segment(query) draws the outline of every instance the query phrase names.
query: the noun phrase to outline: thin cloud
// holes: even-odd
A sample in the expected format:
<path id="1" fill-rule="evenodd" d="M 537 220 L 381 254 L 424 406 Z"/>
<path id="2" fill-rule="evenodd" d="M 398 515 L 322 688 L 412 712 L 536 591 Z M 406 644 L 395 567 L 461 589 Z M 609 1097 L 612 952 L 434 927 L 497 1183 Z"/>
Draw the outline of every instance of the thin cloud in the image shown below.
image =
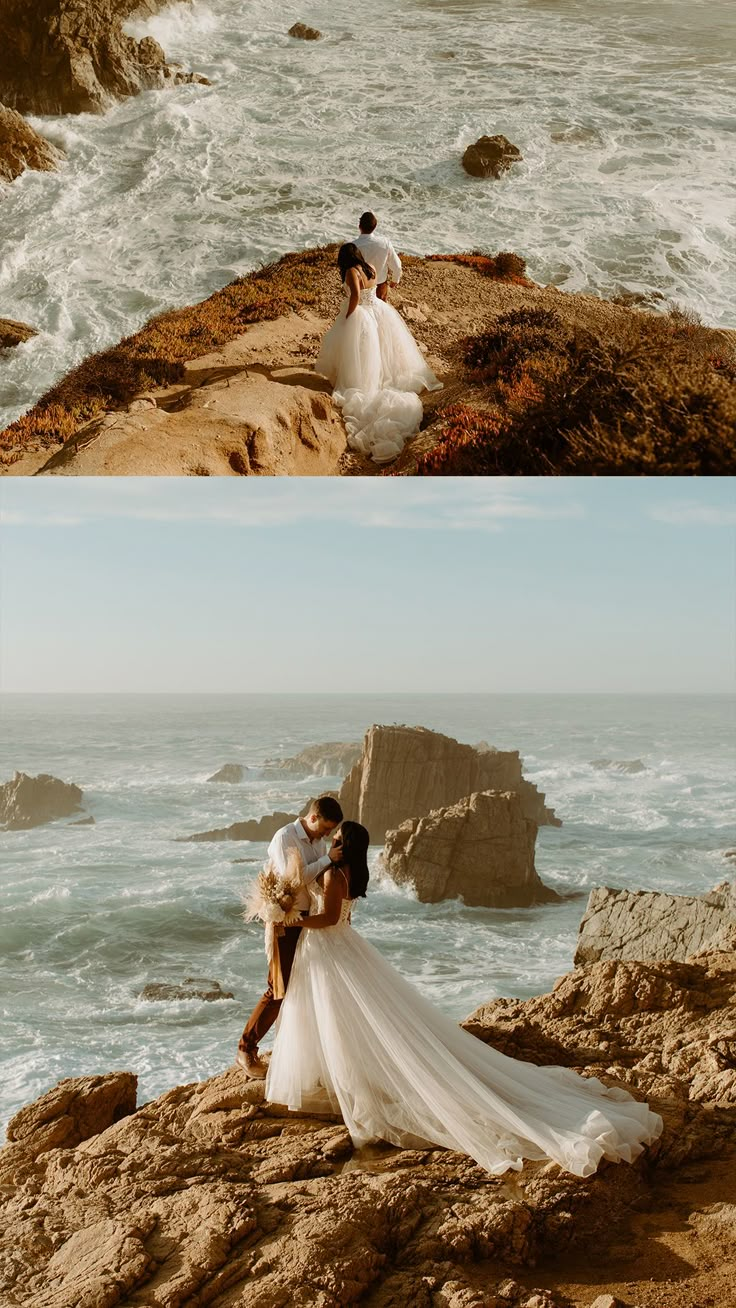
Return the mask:
<path id="1" fill-rule="evenodd" d="M 259 528 L 263 529 L 335 522 L 368 529 L 480 531 L 496 532 L 516 521 L 579 519 L 587 515 L 582 505 L 556 481 L 545 479 L 484 479 L 457 482 L 448 478 L 427 484 L 406 479 L 300 479 L 207 482 L 179 479 L 80 480 L 77 484 L 64 477 L 61 486 L 47 482 L 5 484 L 0 493 L 0 523 L 7 527 L 77 527 L 112 519 Z"/>
<path id="2" fill-rule="evenodd" d="M 680 501 L 650 509 L 650 515 L 653 520 L 672 526 L 702 526 L 725 527 L 736 526 L 736 503 L 733 508 L 701 503 L 690 503 Z"/>

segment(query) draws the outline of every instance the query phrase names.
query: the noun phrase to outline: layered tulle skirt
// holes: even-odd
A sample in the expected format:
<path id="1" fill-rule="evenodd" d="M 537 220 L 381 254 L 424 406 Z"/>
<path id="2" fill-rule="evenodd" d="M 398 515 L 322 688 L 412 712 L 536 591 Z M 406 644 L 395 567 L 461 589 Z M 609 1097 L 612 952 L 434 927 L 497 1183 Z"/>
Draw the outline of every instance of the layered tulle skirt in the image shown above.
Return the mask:
<path id="1" fill-rule="evenodd" d="M 426 1001 L 350 925 L 302 932 L 286 997 L 283 1003 L 266 1083 L 267 1099 L 294 1109 L 340 1113 L 356 1146 L 381 1139 L 406 1148 L 436 1145 L 468 1154 L 492 1174 L 522 1167 L 523 1159 L 552 1159 L 569 1172 L 583 1177 L 593 1174 L 602 1158 L 630 1162 L 662 1132 L 662 1118 L 624 1091 L 560 1067 L 541 1067 L 505 1056 L 468 1033 Z"/>
<path id="2" fill-rule="evenodd" d="M 406 439 L 418 431 L 423 412 L 419 394 L 426 389 L 433 390 L 441 387 L 398 312 L 370 291 L 362 294 L 361 301 L 352 314 L 347 316 L 348 300 L 344 301 L 338 317 L 323 339 L 315 370 L 333 383 L 333 400 L 342 410 L 350 447 L 378 462 L 387 462 L 397 457 Z"/>

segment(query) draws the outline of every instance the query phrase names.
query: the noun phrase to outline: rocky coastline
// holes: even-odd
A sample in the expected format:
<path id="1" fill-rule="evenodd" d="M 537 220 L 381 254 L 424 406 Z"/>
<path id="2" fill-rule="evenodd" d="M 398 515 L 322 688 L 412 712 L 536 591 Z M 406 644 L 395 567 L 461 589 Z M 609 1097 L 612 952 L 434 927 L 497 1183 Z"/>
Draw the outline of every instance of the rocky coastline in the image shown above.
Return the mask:
<path id="1" fill-rule="evenodd" d="M 23 114 L 51 116 L 105 111 L 114 101 L 143 91 L 191 82 L 207 83 L 207 79 L 168 62 L 160 45 L 150 36 L 138 41 L 124 32 L 124 22 L 132 17 L 153 15 L 171 0 L 69 0 L 38 0 L 30 7 L 25 0 L 0 0 L 0 180 L 12 181 L 26 168 L 45 170 L 56 169 L 63 156 L 24 120 Z"/>
<path id="2" fill-rule="evenodd" d="M 312 371 L 320 340 L 340 308 L 340 289 L 335 267 L 337 246 L 298 251 L 234 281 L 198 304 L 165 312 L 116 346 L 86 359 L 0 434 L 0 475 L 84 476 L 116 475 L 259 476 L 725 474 L 736 470 L 736 334 L 702 326 L 678 312 L 661 314 L 529 282 L 518 255 L 403 256 L 404 275 L 392 298 L 445 386 L 424 399 L 424 424 L 396 461 L 385 469 L 349 449 L 340 412 L 332 403 L 329 383 Z"/>
<path id="3" fill-rule="evenodd" d="M 736 1140 L 736 952 L 711 950 L 681 962 L 609 960 L 578 967 L 557 982 L 552 992 L 526 1001 L 503 998 L 481 1006 L 464 1022 L 467 1031 L 513 1057 L 570 1067 L 646 1099 L 665 1119 L 665 1134 L 633 1165 L 605 1164 L 588 1180 L 565 1175 L 555 1164 L 529 1163 L 518 1176 L 490 1177 L 464 1156 L 430 1148 L 409 1150 L 378 1146 L 356 1153 L 339 1118 L 286 1113 L 234 1066 L 207 1080 L 173 1088 L 152 1102 L 137 1104 L 135 1074 L 115 1069 L 63 1081 L 14 1116 L 0 1158 L 0 1279 L 6 1308 L 78 1308 L 82 1305 L 176 1308 L 185 1303 L 281 1308 L 292 1305 L 452 1308 L 701 1308 L 728 1303 L 736 1265 L 732 1236 L 736 1212 L 733 1151 Z"/>

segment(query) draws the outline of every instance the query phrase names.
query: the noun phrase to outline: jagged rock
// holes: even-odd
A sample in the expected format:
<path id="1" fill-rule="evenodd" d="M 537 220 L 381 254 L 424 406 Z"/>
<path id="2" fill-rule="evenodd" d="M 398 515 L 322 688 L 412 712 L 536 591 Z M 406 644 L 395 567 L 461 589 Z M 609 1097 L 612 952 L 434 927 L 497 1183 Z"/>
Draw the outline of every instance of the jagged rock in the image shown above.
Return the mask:
<path id="1" fill-rule="evenodd" d="M 7 1128 L 8 1142 L 21 1144 L 39 1154 L 54 1149 L 71 1149 L 136 1111 L 137 1078 L 130 1072 L 115 1072 L 109 1074 L 65 1079 L 33 1103 L 21 1109 L 10 1121 Z"/>
<path id="2" fill-rule="evenodd" d="M 208 778 L 208 782 L 216 782 L 234 784 L 242 782 L 244 775 L 244 767 L 239 764 L 228 763 L 224 765 L 214 774 Z"/>
<path id="3" fill-rule="evenodd" d="M 28 340 L 38 334 L 35 329 L 25 324 L 12 320 L 0 318 L 0 348 L 11 348 Z"/>
<path id="4" fill-rule="evenodd" d="M 387 832 L 383 859 L 387 872 L 396 883 L 413 885 L 420 902 L 431 902 L 460 897 L 466 904 L 494 907 L 515 907 L 556 900 L 558 896 L 541 882 L 535 870 L 534 855 L 537 828 L 535 823 L 523 816 L 520 795 L 513 792 L 479 792 L 466 797 L 453 806 L 435 811 L 420 819 L 410 819 L 395 830 Z"/>
<path id="5" fill-rule="evenodd" d="M 686 1228 L 697 1238 L 699 1214 L 683 1208 L 683 1160 L 700 1158 L 722 1178 L 733 1165 L 712 1155 L 733 1141 L 736 1087 L 715 1069 L 712 1050 L 724 1030 L 732 1030 L 736 988 L 736 955 L 709 955 L 690 964 L 603 963 L 569 974 L 547 996 L 488 1004 L 473 1016 L 478 1035 L 517 1056 L 556 1061 L 627 1084 L 665 1116 L 665 1135 L 633 1165 L 604 1165 L 588 1180 L 569 1176 L 553 1164 L 529 1163 L 518 1177 L 491 1177 L 461 1155 L 431 1148 L 374 1150 L 368 1159 L 354 1155 L 347 1131 L 335 1117 L 293 1113 L 264 1101 L 264 1082 L 251 1082 L 235 1067 L 205 1082 L 176 1087 L 134 1111 L 130 1074 L 66 1081 L 12 1119 L 12 1142 L 0 1152 L 0 1275 L 8 1308 L 71 1308 L 141 1304 L 169 1308 L 186 1303 L 236 1302 L 244 1308 L 310 1305 L 334 1308 L 365 1301 L 378 1308 L 468 1308 L 555 1308 L 572 1300 L 535 1287 L 537 1277 L 563 1284 L 568 1254 L 576 1268 L 588 1248 L 594 1252 L 596 1285 L 604 1278 L 606 1251 L 627 1222 L 626 1239 L 647 1240 L 655 1204 L 687 1214 Z M 711 1245 L 713 1217 L 689 1261 L 678 1259 L 677 1292 L 685 1303 L 706 1302 L 688 1289 L 698 1255 Z M 123 1097 L 84 1114 L 86 1095 L 128 1078 Z"/>
<path id="6" fill-rule="evenodd" d="M 253 819 L 234 823 L 225 828 L 196 833 L 187 837 L 178 838 L 181 843 L 208 841 L 242 840 L 263 842 L 269 841 L 280 828 L 294 821 L 297 815 L 280 812 L 276 812 L 258 819 Z"/>
<path id="7" fill-rule="evenodd" d="M 75 813 L 80 809 L 83 796 L 82 790 L 76 785 L 64 782 L 47 774 L 40 774 L 34 778 L 17 770 L 13 780 L 0 785 L 0 824 L 7 829 L 28 829 Z"/>
<path id="8" fill-rule="evenodd" d="M 182 72 L 176 65 L 168 65 L 162 48 L 150 36 L 138 41 L 123 32 L 123 22 L 137 12 L 151 14 L 163 7 L 166 0 L 36 0 L 30 7 L 26 0 L 0 0 L 0 99 L 21 112 L 56 114 L 103 111 L 113 99 L 174 83 L 207 81 L 195 74 Z"/>
<path id="9" fill-rule="evenodd" d="M 190 978 L 185 979 L 183 985 L 174 985 L 162 983 L 148 983 L 139 994 L 138 998 L 153 1002 L 162 1001 L 199 999 L 211 1002 L 224 999 L 231 999 L 235 997 L 233 992 L 225 992 L 217 981 L 212 981 L 206 978 Z"/>
<path id="10" fill-rule="evenodd" d="M 40 171 L 54 171 L 64 156 L 60 151 L 38 133 L 19 113 L 0 104 L 0 180 L 11 182 L 27 168 Z M 37 333 L 32 329 L 0 318 L 0 345 L 14 345 Z M 15 327 L 26 333 L 13 340 L 4 340 L 4 328 L 11 332 Z"/>
<path id="11" fill-rule="evenodd" d="M 467 147 L 463 155 L 462 162 L 464 170 L 472 176 L 498 178 L 516 162 L 521 160 L 522 156 L 518 148 L 512 144 L 503 135 L 481 136 L 474 144 Z"/>
<path id="12" fill-rule="evenodd" d="M 640 759 L 619 761 L 608 759 L 610 758 L 600 758 L 591 761 L 591 767 L 597 770 L 608 770 L 628 774 L 637 774 L 646 771 L 646 766 Z"/>
<path id="13" fill-rule="evenodd" d="M 373 725 L 366 734 L 360 758 L 347 777 L 339 793 L 339 800 L 344 813 L 367 827 L 374 845 L 383 843 L 386 831 L 396 829 L 405 821 L 454 804 L 473 793 L 492 790 L 517 792 L 521 795 L 523 815 L 540 824 L 561 825 L 550 809 L 544 807 L 544 795 L 522 777 L 519 755 L 516 751 L 478 750 L 439 733 L 420 727 Z"/>
<path id="14" fill-rule="evenodd" d="M 321 32 L 316 29 L 297 21 L 289 30 L 288 35 L 294 38 L 310 41 L 321 39 Z"/>
<path id="15" fill-rule="evenodd" d="M 361 753 L 361 744 L 357 742 L 332 742 L 307 747 L 295 756 L 283 759 L 266 759 L 263 765 L 263 771 L 270 773 L 286 773 L 292 776 L 303 778 L 311 776 L 345 776 L 357 762 Z"/>
<path id="16" fill-rule="evenodd" d="M 736 887 L 725 881 L 702 897 L 679 896 L 654 892 L 617 890 L 605 887 L 595 888 L 590 894 L 585 913 L 580 923 L 575 961 L 578 965 L 605 959 L 681 960 L 705 950 L 736 948 Z"/>
<path id="17" fill-rule="evenodd" d="M 88 817 L 80 819 L 74 822 L 67 824 L 73 826 L 85 826 L 96 825 L 94 816 L 88 816 Z"/>

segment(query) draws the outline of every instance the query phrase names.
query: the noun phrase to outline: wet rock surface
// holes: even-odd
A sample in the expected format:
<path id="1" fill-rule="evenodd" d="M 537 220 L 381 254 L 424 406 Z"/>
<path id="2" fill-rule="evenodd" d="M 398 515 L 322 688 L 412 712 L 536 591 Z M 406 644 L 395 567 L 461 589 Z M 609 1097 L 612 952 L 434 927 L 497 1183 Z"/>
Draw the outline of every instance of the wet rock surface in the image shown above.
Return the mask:
<path id="1" fill-rule="evenodd" d="M 523 158 L 518 148 L 501 135 L 481 136 L 474 144 L 467 147 L 463 155 L 462 164 L 466 172 L 475 177 L 490 178 L 498 178 L 514 164 Z"/>

